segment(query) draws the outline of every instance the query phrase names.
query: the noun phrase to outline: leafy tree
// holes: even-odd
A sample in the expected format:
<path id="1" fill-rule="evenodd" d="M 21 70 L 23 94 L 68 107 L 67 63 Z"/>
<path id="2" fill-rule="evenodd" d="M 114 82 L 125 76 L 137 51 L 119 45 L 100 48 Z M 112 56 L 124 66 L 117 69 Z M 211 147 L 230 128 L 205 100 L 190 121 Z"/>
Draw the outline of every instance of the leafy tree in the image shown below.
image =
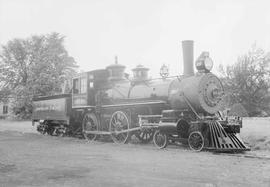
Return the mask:
<path id="1" fill-rule="evenodd" d="M 261 115 L 262 111 L 266 112 L 270 112 L 270 53 L 266 53 L 261 49 L 258 48 L 254 45 L 250 51 L 247 54 L 240 56 L 235 64 L 226 66 L 225 69 L 221 64 L 220 71 L 223 76 L 222 80 L 225 87 L 225 89 L 230 96 L 230 103 L 241 103 L 245 107 L 248 112 L 250 116 Z"/>
<path id="2" fill-rule="evenodd" d="M 11 93 L 11 91 L 5 87 L 3 87 L 0 91 L 0 102 L 6 103 L 7 101 L 8 103 L 9 96 Z"/>
<path id="3" fill-rule="evenodd" d="M 76 72 L 76 68 L 77 66 L 75 61 L 68 53 L 64 46 L 64 37 L 57 33 L 52 33 L 47 35 L 37 35 L 24 39 L 16 39 L 9 41 L 6 45 L 2 46 L 2 50 L 0 54 L 0 80 L 2 84 L 2 90 L 6 90 L 6 94 L 8 93 L 13 99 L 17 113 L 25 115 L 31 113 L 32 107 L 31 101 L 33 96 L 60 94 L 64 82 L 72 77 Z"/>

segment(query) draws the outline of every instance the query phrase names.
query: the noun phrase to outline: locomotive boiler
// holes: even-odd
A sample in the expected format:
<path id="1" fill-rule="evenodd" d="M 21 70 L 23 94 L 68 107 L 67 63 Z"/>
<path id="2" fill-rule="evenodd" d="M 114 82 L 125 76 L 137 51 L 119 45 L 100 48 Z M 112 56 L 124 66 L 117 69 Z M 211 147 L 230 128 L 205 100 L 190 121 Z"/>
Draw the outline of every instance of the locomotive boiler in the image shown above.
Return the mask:
<path id="1" fill-rule="evenodd" d="M 117 143 L 127 143 L 133 134 L 140 140 L 145 143 L 153 140 L 154 144 L 159 148 L 165 148 L 169 142 L 179 142 L 189 145 L 191 149 L 198 151 L 205 149 L 209 149 L 223 151 L 241 151 L 250 149 L 242 142 L 238 134 L 243 121 L 238 117 L 230 118 L 222 116 L 220 111 L 224 109 L 224 90 L 221 82 L 211 71 L 213 64 L 208 52 L 203 52 L 195 62 L 197 72 L 194 74 L 193 63 L 193 41 L 186 40 L 182 42 L 183 52 L 183 56 L 184 74 L 180 76 L 168 77 L 168 73 L 165 66 L 161 71 L 162 78 L 148 79 L 148 69 L 141 65 L 139 65 L 133 69 L 133 77 L 129 77 L 125 72 L 125 66 L 118 64 L 117 58 L 114 64 L 110 65 L 104 69 L 90 71 L 79 75 L 73 78 L 73 87 L 71 96 L 63 100 L 67 102 L 61 105 L 70 106 L 69 112 L 63 111 L 63 115 L 60 115 L 58 110 L 58 116 L 66 116 L 60 119 L 55 116 L 55 108 L 62 108 L 55 106 L 54 107 L 46 106 L 52 103 L 57 104 L 57 102 L 52 102 L 47 98 L 38 98 L 34 100 L 34 105 L 33 122 L 37 121 L 41 122 L 38 128 L 43 133 L 48 133 L 52 134 L 60 132 L 65 133 L 81 132 L 86 139 L 91 141 L 105 135 L 110 135 L 113 141 Z M 39 104 L 43 102 L 43 111 Z M 56 97 L 60 100 L 61 96 Z"/>

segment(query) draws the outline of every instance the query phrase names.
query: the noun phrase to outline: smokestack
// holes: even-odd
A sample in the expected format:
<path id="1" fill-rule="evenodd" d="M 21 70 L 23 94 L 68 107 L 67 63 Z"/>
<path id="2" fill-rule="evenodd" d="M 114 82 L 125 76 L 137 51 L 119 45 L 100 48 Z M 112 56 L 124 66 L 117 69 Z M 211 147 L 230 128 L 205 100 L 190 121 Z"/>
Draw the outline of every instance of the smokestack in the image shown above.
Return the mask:
<path id="1" fill-rule="evenodd" d="M 193 62 L 193 42 L 194 44 L 193 40 L 186 40 L 182 41 L 183 56 L 183 60 L 184 74 L 186 76 L 190 76 L 194 75 Z"/>

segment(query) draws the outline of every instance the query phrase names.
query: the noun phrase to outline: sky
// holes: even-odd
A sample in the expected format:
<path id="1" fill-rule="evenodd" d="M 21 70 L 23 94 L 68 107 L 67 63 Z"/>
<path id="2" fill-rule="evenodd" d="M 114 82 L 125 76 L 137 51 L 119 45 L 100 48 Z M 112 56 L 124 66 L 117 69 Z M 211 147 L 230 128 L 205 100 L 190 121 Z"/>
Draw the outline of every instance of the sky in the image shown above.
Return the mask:
<path id="1" fill-rule="evenodd" d="M 218 68 L 219 64 L 227 65 L 236 62 L 238 56 L 246 54 L 253 44 L 265 50 L 270 52 L 270 1 L 256 0 L 142 0 L 0 0 L 0 44 L 4 45 L 10 40 L 17 38 L 26 38 L 38 34 L 47 34 L 55 31 L 66 37 L 65 46 L 71 56 L 75 58 L 82 71 L 104 68 L 113 63 L 116 55 L 118 56 L 118 63 L 126 66 L 128 74 L 138 63 L 150 68 L 150 74 L 154 77 L 158 76 L 160 67 L 164 64 L 169 66 L 170 75 L 178 75 L 183 73 L 181 40 L 194 40 L 194 60 L 198 57 L 202 51 L 209 51 L 210 55 L 214 62 L 214 73 Z"/>

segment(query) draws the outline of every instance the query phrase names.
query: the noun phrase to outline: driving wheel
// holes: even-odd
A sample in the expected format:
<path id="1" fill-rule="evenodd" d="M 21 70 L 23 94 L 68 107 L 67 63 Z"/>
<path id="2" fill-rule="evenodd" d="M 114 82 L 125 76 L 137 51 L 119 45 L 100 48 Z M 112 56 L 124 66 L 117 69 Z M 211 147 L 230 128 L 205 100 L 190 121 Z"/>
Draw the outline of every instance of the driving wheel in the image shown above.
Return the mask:
<path id="1" fill-rule="evenodd" d="M 111 131 L 111 136 L 112 140 L 116 143 L 126 143 L 129 137 L 129 132 L 121 132 L 121 131 L 130 129 L 129 128 L 129 119 L 125 112 L 121 111 L 118 111 L 114 112 L 110 120 L 109 129 L 110 133 Z"/>
<path id="2" fill-rule="evenodd" d="M 98 131 L 99 127 L 99 123 L 97 118 L 95 114 L 93 113 L 86 113 L 83 119 L 82 125 L 82 129 L 83 135 L 84 136 L 86 140 L 91 141 L 96 140 L 97 138 L 97 134 L 93 134 L 86 132 L 89 131 Z"/>

